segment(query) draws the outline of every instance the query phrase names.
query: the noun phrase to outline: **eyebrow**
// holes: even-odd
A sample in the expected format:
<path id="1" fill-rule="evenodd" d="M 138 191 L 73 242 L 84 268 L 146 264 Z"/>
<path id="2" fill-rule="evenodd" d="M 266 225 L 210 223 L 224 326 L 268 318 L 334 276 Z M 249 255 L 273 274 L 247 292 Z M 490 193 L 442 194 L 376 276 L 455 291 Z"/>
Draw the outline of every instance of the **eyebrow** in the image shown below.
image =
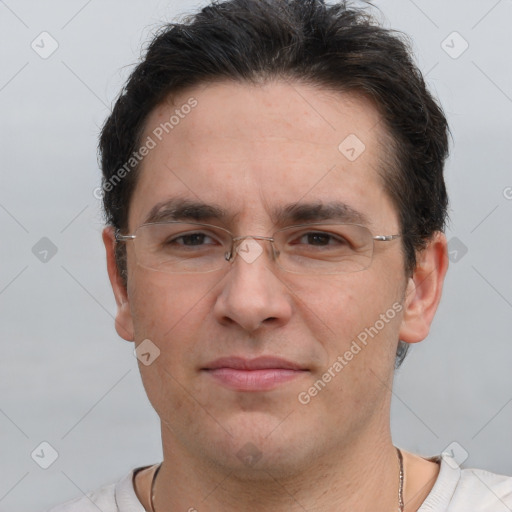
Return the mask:
<path id="1" fill-rule="evenodd" d="M 368 218 L 363 213 L 340 201 L 333 201 L 325 202 L 318 201 L 311 203 L 296 202 L 287 204 L 283 207 L 272 209 L 271 218 L 275 225 L 280 226 L 296 223 L 323 221 L 332 221 L 344 223 L 352 223 L 365 225 L 369 224 Z M 219 205 L 209 204 L 194 200 L 179 198 L 170 198 L 154 205 L 144 220 L 143 224 L 173 221 L 197 221 L 201 222 L 216 221 L 225 221 L 233 219 L 236 215 L 230 213 Z"/>

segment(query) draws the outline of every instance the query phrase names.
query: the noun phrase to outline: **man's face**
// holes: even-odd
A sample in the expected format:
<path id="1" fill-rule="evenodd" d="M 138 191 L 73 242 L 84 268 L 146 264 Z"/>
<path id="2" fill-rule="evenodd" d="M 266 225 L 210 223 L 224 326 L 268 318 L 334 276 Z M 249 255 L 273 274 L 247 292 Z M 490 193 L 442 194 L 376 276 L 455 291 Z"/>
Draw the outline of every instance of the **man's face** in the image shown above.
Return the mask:
<path id="1" fill-rule="evenodd" d="M 346 444 L 389 423 L 389 398 L 395 352 L 402 322 L 401 306 L 407 283 L 400 240 L 375 243 L 372 265 L 364 271 L 335 275 L 303 275 L 283 272 L 272 259 L 269 241 L 260 241 L 263 253 L 250 263 L 239 256 L 224 270 L 200 274 L 166 274 L 137 266 L 132 242 L 128 242 L 128 305 L 117 321 L 133 331 L 136 345 L 149 338 L 161 352 L 151 365 L 139 364 L 147 395 L 162 420 L 164 444 L 176 452 L 211 461 L 228 469 L 248 467 L 246 456 L 261 457 L 256 467 L 286 473 L 312 456 L 336 452 Z M 378 144 L 383 128 L 377 110 L 363 97 L 334 93 L 304 85 L 278 82 L 261 86 L 219 83 L 193 88 L 155 109 L 150 115 L 142 141 L 150 136 L 158 143 L 145 158 L 129 210 L 129 233 L 133 233 L 157 203 L 175 198 L 216 205 L 227 211 L 226 219 L 203 219 L 199 221 L 222 226 L 236 235 L 271 236 L 278 227 L 272 221 L 271 213 L 295 202 L 300 205 L 339 202 L 360 213 L 374 236 L 400 233 L 397 213 L 385 191 L 377 170 L 383 155 Z M 250 361 L 263 356 L 281 358 L 301 369 L 292 373 L 276 369 L 276 383 L 270 386 L 236 373 L 210 371 L 215 359 L 235 357 Z M 159 141 L 153 132 L 193 96 L 199 104 Z M 236 386 L 237 378 L 246 383 Z"/>

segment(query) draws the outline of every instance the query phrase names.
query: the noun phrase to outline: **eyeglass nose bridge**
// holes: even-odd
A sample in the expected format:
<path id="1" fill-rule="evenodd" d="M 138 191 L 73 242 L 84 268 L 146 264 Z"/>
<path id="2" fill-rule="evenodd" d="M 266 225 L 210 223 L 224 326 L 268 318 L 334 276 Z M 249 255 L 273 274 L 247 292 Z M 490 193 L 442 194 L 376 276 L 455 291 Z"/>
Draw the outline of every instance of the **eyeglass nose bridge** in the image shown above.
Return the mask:
<path id="1" fill-rule="evenodd" d="M 225 253 L 225 259 L 228 261 L 233 262 L 237 253 L 236 249 L 240 246 L 241 242 L 249 238 L 257 240 L 265 240 L 271 243 L 274 259 L 278 259 L 277 258 L 280 252 L 275 248 L 275 241 L 274 237 L 270 237 L 250 235 L 244 235 L 246 236 L 233 237 L 232 242 L 231 249 Z"/>

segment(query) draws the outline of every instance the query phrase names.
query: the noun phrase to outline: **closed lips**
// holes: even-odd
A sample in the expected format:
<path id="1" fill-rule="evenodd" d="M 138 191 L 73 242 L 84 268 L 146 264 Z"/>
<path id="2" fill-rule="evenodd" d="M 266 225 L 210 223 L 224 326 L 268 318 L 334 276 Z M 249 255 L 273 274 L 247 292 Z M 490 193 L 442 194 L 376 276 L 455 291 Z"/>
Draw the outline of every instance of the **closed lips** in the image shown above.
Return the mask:
<path id="1" fill-rule="evenodd" d="M 256 370 L 271 369 L 304 370 L 299 364 L 279 358 L 273 357 L 260 357 L 253 359 L 247 359 L 240 357 L 226 357 L 224 358 L 220 358 L 206 365 L 205 370 L 213 370 L 223 368 L 230 368 L 240 370 L 252 371 Z"/>
<path id="2" fill-rule="evenodd" d="M 271 357 L 261 357 L 253 359 L 248 359 L 237 357 L 219 358 L 202 369 L 214 378 L 215 381 L 228 388 L 238 391 L 269 391 L 309 371 L 296 363 L 279 358 Z"/>

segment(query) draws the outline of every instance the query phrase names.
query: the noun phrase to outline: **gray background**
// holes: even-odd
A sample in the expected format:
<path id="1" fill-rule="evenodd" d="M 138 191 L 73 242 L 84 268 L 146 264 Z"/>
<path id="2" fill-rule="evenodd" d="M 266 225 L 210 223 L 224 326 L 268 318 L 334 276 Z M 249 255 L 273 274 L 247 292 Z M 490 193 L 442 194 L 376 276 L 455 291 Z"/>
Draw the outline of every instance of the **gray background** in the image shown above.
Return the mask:
<path id="1" fill-rule="evenodd" d="M 0 377 L 0 511 L 40 510 L 122 477 L 134 466 L 156 463 L 161 459 L 159 422 L 144 393 L 131 345 L 119 338 L 114 329 L 115 301 L 108 281 L 101 238 L 102 220 L 99 201 L 92 195 L 101 178 L 96 159 L 97 134 L 111 104 L 140 54 L 140 48 L 162 21 L 193 10 L 204 2 L 178 1 L 66 0 L 42 1 L 0 0 L 0 110 L 1 114 L 0 265 L 1 348 Z M 512 103 L 511 39 L 512 1 L 383 0 L 375 2 L 382 10 L 386 25 L 411 34 L 418 62 L 432 91 L 442 100 L 455 139 L 445 173 L 451 199 L 449 238 L 452 260 L 441 305 L 428 340 L 415 346 L 397 375 L 392 410 L 392 426 L 395 444 L 424 455 L 438 454 L 454 441 L 457 457 L 469 456 L 464 464 L 512 475 L 512 275 L 511 269 L 512 243 L 512 177 L 510 156 Z M 60 455 L 45 471 L 30 456 L 43 440 L 49 442 Z M 30 46 L 46 30 L 60 45 L 53 55 L 44 60 Z M 32 251 L 43 236 L 51 240 L 58 252 L 43 262 Z M 452 32 L 457 31 L 470 46 L 459 57 L 464 41 Z"/>

